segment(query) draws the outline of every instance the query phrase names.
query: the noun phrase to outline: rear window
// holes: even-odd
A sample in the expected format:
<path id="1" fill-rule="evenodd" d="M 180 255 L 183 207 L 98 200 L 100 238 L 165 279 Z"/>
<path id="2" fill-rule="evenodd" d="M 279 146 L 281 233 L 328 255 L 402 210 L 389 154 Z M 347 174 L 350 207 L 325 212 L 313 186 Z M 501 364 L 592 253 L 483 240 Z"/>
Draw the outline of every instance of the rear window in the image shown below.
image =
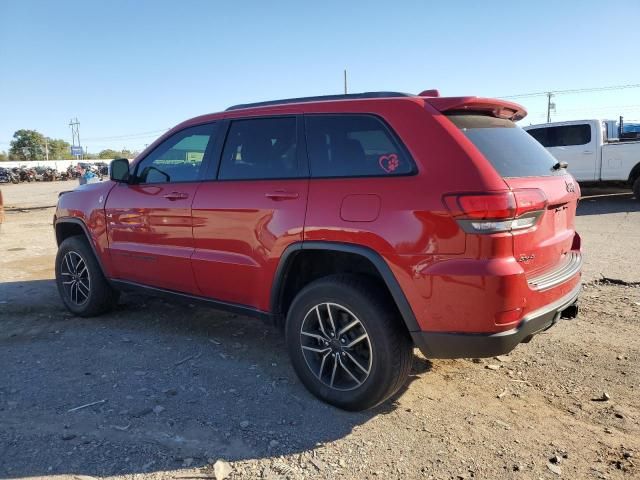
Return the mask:
<path id="1" fill-rule="evenodd" d="M 591 142 L 591 127 L 587 124 L 581 124 L 579 125 L 571 125 L 528 129 L 527 133 L 532 136 L 545 147 L 569 146 L 584 145 Z"/>
<path id="2" fill-rule="evenodd" d="M 488 160 L 502 177 L 522 177 L 545 176 L 564 174 L 564 170 L 554 170 L 553 167 L 557 162 L 553 156 L 539 143 L 527 133 L 510 120 L 477 114 L 462 114 L 452 113 L 447 116 L 469 139 Z"/>

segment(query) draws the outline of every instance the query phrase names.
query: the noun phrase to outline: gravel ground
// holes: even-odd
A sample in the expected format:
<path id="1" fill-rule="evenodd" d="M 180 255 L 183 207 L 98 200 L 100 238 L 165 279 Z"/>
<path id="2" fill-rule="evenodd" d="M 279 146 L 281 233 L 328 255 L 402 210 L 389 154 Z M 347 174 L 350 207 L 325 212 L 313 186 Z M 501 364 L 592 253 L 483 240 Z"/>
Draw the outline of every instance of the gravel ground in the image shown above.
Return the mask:
<path id="1" fill-rule="evenodd" d="M 428 361 L 416 350 L 411 382 L 397 397 L 370 412 L 347 413 L 325 405 L 306 392 L 290 367 L 281 333 L 257 321 L 188 304 L 175 304 L 149 297 L 126 295 L 114 313 L 93 319 L 74 318 L 63 309 L 52 281 L 55 244 L 51 230 L 52 208 L 32 208 L 55 204 L 56 192 L 74 186 L 67 182 L 2 187 L 9 210 L 0 237 L 0 478 L 216 478 L 228 466 L 230 479 L 340 478 L 351 479 L 428 478 L 441 479 L 638 478 L 640 474 L 640 275 L 639 271 L 640 204 L 624 193 L 583 199 L 577 221 L 587 253 L 586 282 L 578 320 L 562 322 L 506 356 L 487 360 Z"/>

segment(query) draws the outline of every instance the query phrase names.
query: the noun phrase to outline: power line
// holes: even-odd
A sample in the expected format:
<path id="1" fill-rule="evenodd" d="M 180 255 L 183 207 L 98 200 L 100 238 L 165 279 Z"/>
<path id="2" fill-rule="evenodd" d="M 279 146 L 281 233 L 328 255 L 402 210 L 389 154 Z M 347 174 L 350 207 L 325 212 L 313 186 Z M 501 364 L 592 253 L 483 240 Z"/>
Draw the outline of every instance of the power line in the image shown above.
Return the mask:
<path id="1" fill-rule="evenodd" d="M 631 105 L 606 106 L 592 107 L 563 108 L 559 109 L 558 113 L 576 112 L 580 112 L 584 111 L 587 112 L 600 111 L 613 110 L 618 111 L 623 110 L 627 111 L 632 110 L 636 110 L 640 111 L 640 105 L 636 104 Z M 533 109 L 529 110 L 533 113 L 541 109 Z"/>
<path id="2" fill-rule="evenodd" d="M 498 98 L 508 99 L 538 97 L 547 97 L 561 94 L 584 93 L 589 92 L 619 90 L 623 89 L 640 88 L 640 83 L 628 84 L 586 88 L 558 90 L 518 94 L 514 95 L 500 96 Z M 87 137 L 84 141 L 93 141 L 134 140 L 139 140 L 153 136 L 167 131 L 170 127 L 166 128 L 143 132 L 129 134 L 95 137 Z M 602 110 L 610 108 L 613 109 L 624 109 L 626 110 L 635 106 L 614 106 L 610 107 L 598 107 L 586 108 L 583 110 Z M 79 123 L 76 118 L 74 123 L 73 121 L 69 124 L 72 128 L 72 134 L 77 133 L 78 146 L 80 145 L 79 136 Z M 8 146 L 11 142 L 1 141 L 0 144 Z M 345 78 L 345 90 L 346 88 L 346 69 L 344 70 Z M 579 109 L 562 110 L 565 111 L 575 111 Z M 76 139 L 74 134 L 74 140 Z"/>
<path id="3" fill-rule="evenodd" d="M 610 86 L 598 87 L 575 89 L 557 90 L 541 92 L 536 92 L 505 96 L 501 96 L 498 98 L 523 98 L 541 96 L 546 96 L 550 93 L 554 94 L 561 94 L 580 93 L 601 91 L 614 90 L 626 89 L 635 88 L 640 88 L 640 83 L 636 84 L 630 84 Z"/>
<path id="4" fill-rule="evenodd" d="M 167 131 L 171 127 L 150 131 L 131 134 L 116 135 L 112 136 L 94 137 L 89 137 L 84 139 L 93 141 L 100 140 L 110 140 L 127 139 L 131 139 L 136 137 L 140 137 L 142 138 L 156 135 L 163 132 Z"/>
<path id="5" fill-rule="evenodd" d="M 636 88 L 640 88 L 640 83 L 635 84 L 629 84 L 609 86 L 574 89 L 557 90 L 541 92 L 536 92 L 513 95 L 505 96 L 501 96 L 498 98 L 523 98 L 543 96 L 552 96 L 560 94 L 583 93 L 590 92 L 614 90 Z M 150 137 L 169 130 L 170 126 L 166 128 L 150 131 L 131 134 L 116 135 L 112 136 L 94 137 L 85 138 L 85 140 L 94 141 L 104 140 L 108 141 L 121 139 L 132 140 Z M 344 87 L 346 92 L 347 84 L 347 72 L 345 68 L 344 73 Z"/>

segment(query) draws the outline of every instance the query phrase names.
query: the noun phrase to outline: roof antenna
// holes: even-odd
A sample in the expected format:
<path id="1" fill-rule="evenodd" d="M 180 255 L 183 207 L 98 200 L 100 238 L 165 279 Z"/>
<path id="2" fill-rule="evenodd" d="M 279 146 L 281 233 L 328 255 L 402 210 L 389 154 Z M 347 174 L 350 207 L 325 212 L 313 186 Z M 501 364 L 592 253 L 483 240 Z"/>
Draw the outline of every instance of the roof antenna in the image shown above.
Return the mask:
<path id="1" fill-rule="evenodd" d="M 344 69 L 344 93 L 346 96 L 347 92 L 347 71 L 348 70 Z"/>

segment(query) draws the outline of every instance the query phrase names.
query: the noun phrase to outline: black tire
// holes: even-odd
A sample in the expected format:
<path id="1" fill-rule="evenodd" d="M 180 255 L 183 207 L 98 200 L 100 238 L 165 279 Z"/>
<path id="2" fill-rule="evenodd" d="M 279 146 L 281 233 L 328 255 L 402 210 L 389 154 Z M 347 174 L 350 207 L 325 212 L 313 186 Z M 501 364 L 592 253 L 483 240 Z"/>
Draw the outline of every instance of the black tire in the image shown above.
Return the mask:
<path id="1" fill-rule="evenodd" d="M 636 178 L 632 185 L 633 192 L 637 201 L 640 201 L 640 177 L 639 177 L 637 178 Z"/>
<path id="2" fill-rule="evenodd" d="M 413 345 L 388 292 L 375 281 L 367 277 L 354 275 L 332 275 L 312 282 L 298 293 L 289 310 L 286 323 L 286 343 L 293 366 L 300 380 L 315 396 L 328 403 L 345 410 L 358 411 L 373 407 L 385 401 L 399 390 L 406 382 L 411 369 Z M 341 331 L 346 324 L 353 323 L 351 315 L 360 323 L 341 336 L 331 336 L 331 343 L 326 342 L 330 335 L 323 328 L 322 335 L 317 335 L 323 323 L 328 323 L 320 319 L 325 315 L 327 321 L 333 308 L 332 319 L 336 325 L 334 331 Z M 369 337 L 352 347 L 347 348 L 355 338 L 362 338 L 363 332 Z M 331 384 L 341 375 L 341 383 Z M 309 351 L 317 347 L 324 352 Z M 301 334 L 303 325 L 307 334 Z M 347 337 L 345 345 L 339 343 Z M 327 356 L 326 349 L 331 349 L 331 353 Z M 360 352 L 354 352 L 354 348 L 360 348 Z M 328 364 L 331 372 L 325 372 Z M 320 313 L 315 308 L 318 304 Z M 346 375 L 350 369 L 352 374 Z"/>
<path id="3" fill-rule="evenodd" d="M 120 294 L 107 282 L 88 242 L 84 236 L 73 236 L 64 240 L 59 246 L 56 258 L 55 269 L 57 288 L 65 306 L 71 313 L 83 317 L 97 316 L 111 310 L 117 303 Z M 78 267 L 74 274 L 74 268 L 77 264 Z M 75 281 L 75 285 L 69 282 Z"/>

